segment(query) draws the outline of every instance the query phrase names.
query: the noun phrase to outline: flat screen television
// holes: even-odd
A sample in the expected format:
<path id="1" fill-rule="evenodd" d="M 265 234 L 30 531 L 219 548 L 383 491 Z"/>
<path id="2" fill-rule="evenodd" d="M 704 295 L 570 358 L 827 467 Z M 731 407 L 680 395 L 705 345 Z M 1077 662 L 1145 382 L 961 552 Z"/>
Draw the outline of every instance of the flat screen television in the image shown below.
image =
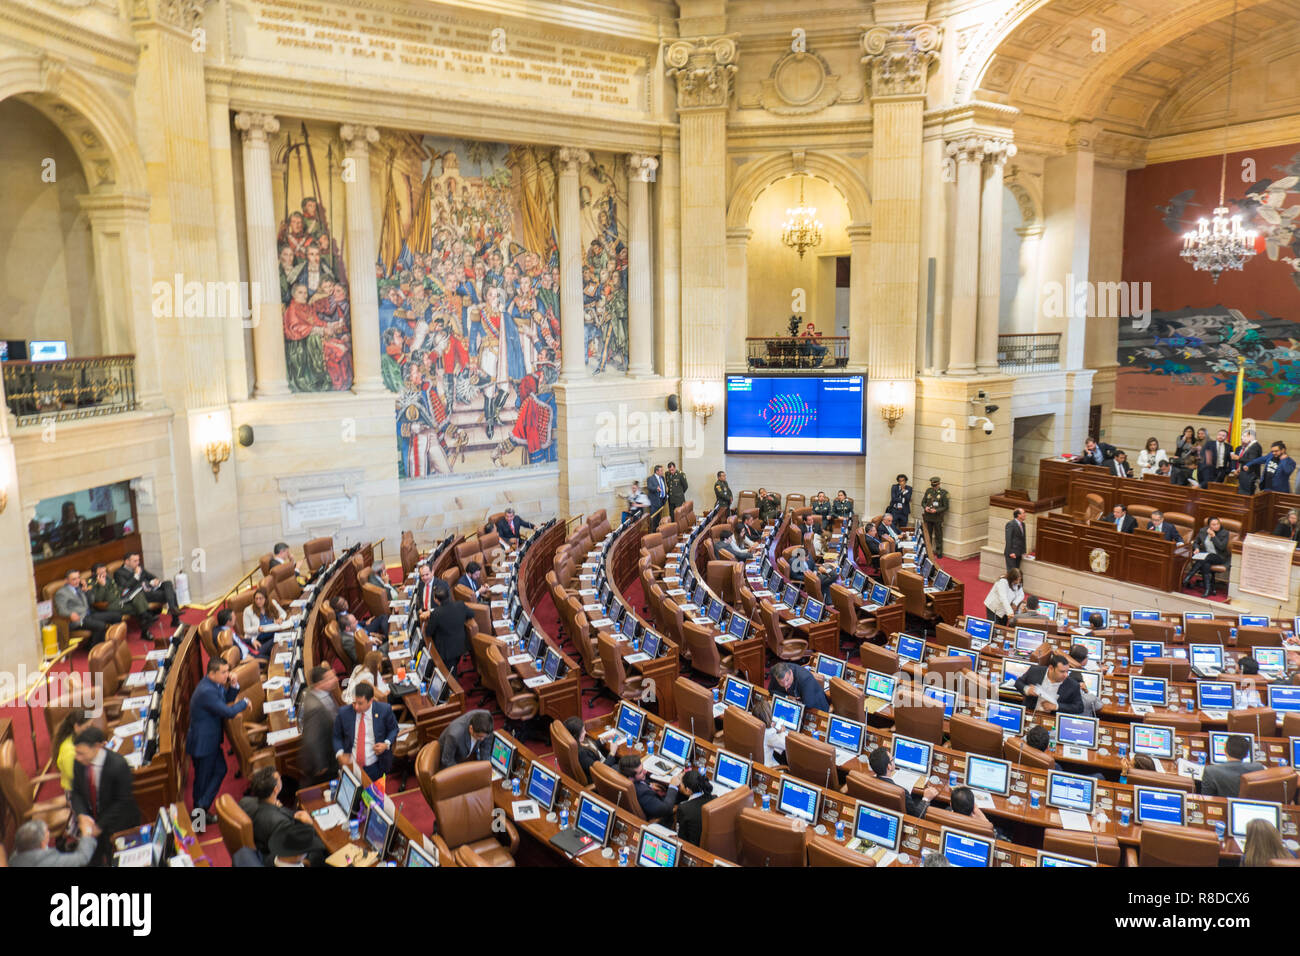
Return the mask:
<path id="1" fill-rule="evenodd" d="M 726 378 L 726 453 L 769 453 L 839 455 L 864 455 L 864 377 L 860 375 L 822 376 L 779 375 L 733 375 Z"/>

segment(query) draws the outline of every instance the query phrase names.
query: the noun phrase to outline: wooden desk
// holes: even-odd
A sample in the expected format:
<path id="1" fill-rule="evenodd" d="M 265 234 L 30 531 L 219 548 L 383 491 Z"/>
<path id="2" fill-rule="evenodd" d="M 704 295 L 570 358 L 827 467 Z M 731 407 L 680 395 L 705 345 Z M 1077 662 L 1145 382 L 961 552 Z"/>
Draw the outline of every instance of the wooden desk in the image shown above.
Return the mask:
<path id="1" fill-rule="evenodd" d="M 386 859 L 404 862 L 408 842 L 423 840 L 420 831 L 394 806 L 393 820 L 396 831 L 390 843 L 390 849 Z M 322 829 L 316 818 L 312 815 L 312 826 L 324 844 L 328 855 L 332 854 L 350 844 L 363 849 L 364 843 L 361 833 L 355 840 L 351 836 L 349 825 L 345 823 L 328 830 Z M 298 806 L 310 814 L 330 804 L 328 785 L 318 785 L 298 792 Z M 374 783 L 364 772 L 360 771 L 363 791 Z M 375 865 L 383 864 L 383 859 Z"/>

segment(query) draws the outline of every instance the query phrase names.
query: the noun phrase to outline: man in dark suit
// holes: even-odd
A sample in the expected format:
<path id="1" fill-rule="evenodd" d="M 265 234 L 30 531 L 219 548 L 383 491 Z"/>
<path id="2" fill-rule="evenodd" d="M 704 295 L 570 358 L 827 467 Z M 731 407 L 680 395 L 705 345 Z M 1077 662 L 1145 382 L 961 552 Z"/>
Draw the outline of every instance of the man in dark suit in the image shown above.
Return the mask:
<path id="1" fill-rule="evenodd" d="M 1030 666 L 1015 683 L 1016 690 L 1025 696 L 1026 708 L 1040 710 L 1045 713 L 1084 714 L 1085 710 L 1081 684 L 1071 673 L 1067 656 L 1052 653 L 1047 664 Z"/>
<path id="2" fill-rule="evenodd" d="M 496 529 L 499 537 L 502 542 L 513 547 L 518 545 L 522 529 L 533 529 L 535 525 L 517 516 L 513 508 L 507 508 L 503 516 L 497 520 Z"/>
<path id="3" fill-rule="evenodd" d="M 879 529 L 874 522 L 868 522 L 863 530 L 863 542 L 872 558 L 874 559 L 879 557 L 882 545 Z"/>
<path id="4" fill-rule="evenodd" d="M 326 665 L 316 665 L 308 676 L 311 682 L 309 689 L 303 696 L 301 732 L 299 754 L 299 767 L 305 778 L 304 783 L 318 783 L 334 777 L 338 771 L 333 744 L 333 728 L 339 708 L 334 696 L 339 679 L 333 668 Z"/>
<path id="5" fill-rule="evenodd" d="M 1116 450 L 1115 446 L 1105 443 L 1099 443 L 1095 438 L 1090 436 L 1086 441 L 1084 450 L 1080 457 L 1083 463 L 1100 466 L 1104 466 L 1106 462 L 1114 457 Z"/>
<path id="6" fill-rule="evenodd" d="M 646 493 L 650 500 L 650 511 L 652 515 L 661 509 L 668 496 L 668 489 L 663 474 L 663 465 L 656 465 L 646 484 Z"/>
<path id="7" fill-rule="evenodd" d="M 1128 515 L 1126 505 L 1118 504 L 1112 509 L 1112 518 L 1109 523 L 1113 524 L 1121 533 L 1132 533 L 1137 527 L 1137 523 L 1135 519 Z"/>
<path id="8" fill-rule="evenodd" d="M 1260 474 L 1260 489 L 1290 493 L 1291 476 L 1295 469 L 1295 461 L 1288 456 L 1285 443 L 1279 441 L 1271 444 L 1269 454 L 1246 462 L 1247 467 L 1262 467 Z"/>
<path id="9" fill-rule="evenodd" d="M 204 811 L 209 819 L 214 818 L 211 808 L 227 769 L 222 747 L 224 721 L 239 714 L 250 706 L 248 698 L 233 704 L 238 693 L 238 686 L 225 659 L 215 656 L 209 660 L 205 678 L 198 683 L 191 697 L 189 724 L 186 737 L 186 749 L 194 763 L 193 806 Z"/>
<path id="10" fill-rule="evenodd" d="M 1019 567 L 1026 549 L 1026 531 L 1024 523 L 1025 510 L 1021 508 L 1016 508 L 1013 513 L 1013 517 L 1006 525 L 1004 531 L 1004 556 L 1007 571 Z"/>
<path id="11" fill-rule="evenodd" d="M 1231 456 L 1233 467 L 1237 475 L 1240 494 L 1253 494 L 1258 484 L 1260 476 L 1260 465 L 1246 465 L 1264 454 L 1253 430 L 1247 429 L 1242 432 L 1241 442 Z"/>
<path id="12" fill-rule="evenodd" d="M 1231 468 L 1231 447 L 1228 443 L 1228 433 L 1226 429 L 1219 429 L 1215 440 L 1204 442 L 1198 457 L 1198 480 L 1203 488 L 1211 482 L 1222 482 Z"/>
<path id="13" fill-rule="evenodd" d="M 883 747 L 878 747 L 869 754 L 868 763 L 878 779 L 897 786 L 901 790 L 905 789 L 891 778 L 897 769 L 889 750 Z M 906 811 L 909 816 L 923 817 L 930 803 L 938 793 L 938 787 L 927 783 L 922 795 L 919 799 L 909 790 L 905 790 Z"/>
<path id="14" fill-rule="evenodd" d="M 1153 511 L 1151 518 L 1147 526 L 1147 530 L 1155 532 L 1159 534 L 1166 540 L 1181 544 L 1181 536 L 1176 527 L 1171 524 L 1165 523 L 1163 513 L 1159 511 Z"/>
<path id="15" fill-rule="evenodd" d="M 411 611 L 412 619 L 418 621 L 422 626 L 426 623 L 435 605 L 433 598 L 433 590 L 435 579 L 431 566 L 427 563 L 423 563 L 418 566 L 417 572 L 418 576 L 412 596 Z"/>
<path id="16" fill-rule="evenodd" d="M 458 581 L 458 586 L 462 586 L 471 592 L 473 596 L 473 600 L 478 601 L 485 586 L 482 581 L 483 576 L 481 563 L 475 561 L 469 561 L 465 567 L 464 573 Z"/>
<path id="17" fill-rule="evenodd" d="M 674 809 L 678 801 L 682 772 L 675 773 L 662 796 L 647 778 L 648 774 L 641 762 L 641 758 L 635 754 L 627 754 L 619 759 L 618 770 L 626 777 L 632 780 L 638 803 L 646 819 L 651 822 L 670 820 Z"/>
<path id="18" fill-rule="evenodd" d="M 148 602 L 157 602 L 163 604 L 163 610 L 171 609 L 170 625 L 175 628 L 180 622 L 179 612 L 180 608 L 174 587 L 171 581 L 161 579 L 144 569 L 140 552 L 135 551 L 126 553 L 122 566 L 114 573 L 114 581 L 126 595 L 140 588 Z"/>
<path id="19" fill-rule="evenodd" d="M 439 580 L 434 582 L 433 589 L 434 607 L 424 626 L 425 637 L 434 646 L 445 665 L 454 672 L 458 671 L 461 659 L 468 650 L 466 624 L 474 619 L 473 613 L 465 603 L 454 599 L 446 582 Z"/>
<path id="20" fill-rule="evenodd" d="M 898 474 L 896 479 L 896 483 L 890 487 L 890 500 L 886 512 L 893 515 L 895 525 L 900 528 L 906 527 L 910 517 L 910 506 L 913 490 L 908 481 L 908 476 L 904 474 Z"/>
<path id="21" fill-rule="evenodd" d="M 273 766 L 266 766 L 255 771 L 250 777 L 248 794 L 239 801 L 240 808 L 249 816 L 252 823 L 254 846 L 265 860 L 271 860 L 270 842 L 279 829 L 296 821 L 310 826 L 313 820 L 306 810 L 293 811 L 281 804 L 279 798 L 282 788 L 282 778 Z M 325 866 L 326 849 L 319 837 L 313 833 L 312 847 L 308 852 L 308 865 L 316 867 Z"/>
<path id="22" fill-rule="evenodd" d="M 353 689 L 354 698 L 352 706 L 340 709 L 335 720 L 333 738 L 336 759 L 342 766 L 360 766 L 373 781 L 388 773 L 391 768 L 393 759 L 392 750 L 398 735 L 397 721 L 390 706 L 373 700 L 374 692 L 373 685 L 361 681 Z"/>
<path id="23" fill-rule="evenodd" d="M 474 709 L 460 715 L 446 727 L 439 737 L 441 768 L 448 768 L 467 761 L 487 761 L 491 752 L 493 724 L 491 713 L 484 709 Z"/>
<path id="24" fill-rule="evenodd" d="M 781 661 L 774 665 L 771 671 L 769 691 L 797 699 L 807 707 L 823 710 L 829 710 L 829 704 L 822 684 L 811 672 L 801 665 L 786 661 Z"/>
<path id="25" fill-rule="evenodd" d="M 1126 478 L 1132 478 L 1132 470 L 1127 461 L 1127 453 L 1121 450 L 1118 450 L 1114 453 L 1114 457 L 1107 463 L 1108 470 L 1117 477 Z"/>
<path id="26" fill-rule="evenodd" d="M 1249 739 L 1243 735 L 1234 734 L 1225 741 L 1224 747 L 1227 760 L 1223 763 L 1206 765 L 1201 782 L 1201 791 L 1202 795 L 1234 798 L 1238 797 L 1241 778 L 1244 774 L 1264 769 L 1262 764 L 1247 759 L 1251 756 L 1251 747 Z"/>
<path id="27" fill-rule="evenodd" d="M 1050 633 L 1054 631 L 1055 623 L 1051 618 L 1041 612 L 1039 598 L 1034 595 L 1028 595 L 1025 600 L 1023 609 L 1011 617 L 1007 626 L 1025 626 L 1037 629 L 1044 629 Z"/>
<path id="28" fill-rule="evenodd" d="M 98 840 L 95 860 L 104 865 L 112 858 L 114 835 L 119 831 L 140 825 L 140 812 L 133 793 L 133 771 L 125 758 L 105 747 L 105 732 L 91 725 L 74 736 L 75 765 L 73 772 L 73 785 L 69 797 L 74 814 L 91 816 L 95 822 L 94 834 Z"/>

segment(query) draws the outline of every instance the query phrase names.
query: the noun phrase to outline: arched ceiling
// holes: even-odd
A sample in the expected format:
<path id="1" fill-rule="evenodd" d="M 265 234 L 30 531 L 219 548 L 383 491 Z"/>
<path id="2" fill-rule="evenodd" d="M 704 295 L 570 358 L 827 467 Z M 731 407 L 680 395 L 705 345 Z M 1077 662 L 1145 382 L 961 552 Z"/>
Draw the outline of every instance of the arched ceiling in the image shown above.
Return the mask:
<path id="1" fill-rule="evenodd" d="M 1004 37 L 980 37 L 964 66 L 958 98 L 978 98 L 977 89 L 1003 95 L 1028 118 L 1069 122 L 1095 120 L 1104 130 L 1145 138 L 1212 128 L 1222 123 L 1233 0 L 1045 0 L 1005 28 Z M 1300 113 L 1300 0 L 1237 0 L 1237 43 L 1231 119 L 1235 124 Z"/>

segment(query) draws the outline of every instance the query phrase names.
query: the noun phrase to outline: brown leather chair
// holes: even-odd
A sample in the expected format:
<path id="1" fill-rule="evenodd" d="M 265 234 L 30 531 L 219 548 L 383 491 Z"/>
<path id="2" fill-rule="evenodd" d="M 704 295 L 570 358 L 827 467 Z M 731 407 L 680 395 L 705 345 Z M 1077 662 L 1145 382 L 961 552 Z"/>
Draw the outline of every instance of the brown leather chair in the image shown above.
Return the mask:
<path id="1" fill-rule="evenodd" d="M 864 692 L 841 678 L 831 678 L 828 694 L 832 710 L 835 714 L 865 723 L 867 718 Z"/>
<path id="2" fill-rule="evenodd" d="M 728 560 L 711 560 L 707 562 L 705 579 L 708 588 L 721 598 L 724 603 L 732 605 L 737 604 L 737 596 L 733 589 L 732 571 L 736 561 Z"/>
<path id="3" fill-rule="evenodd" d="M 903 813 L 907 812 L 906 794 L 902 788 L 892 783 L 881 780 L 869 771 L 852 770 L 846 775 L 845 792 L 850 796 L 864 801 L 874 806 Z"/>
<path id="4" fill-rule="evenodd" d="M 255 849 L 253 826 L 251 819 L 230 794 L 219 794 L 214 804 L 221 837 L 228 854 L 232 857 L 239 850 L 244 848 Z"/>
<path id="5" fill-rule="evenodd" d="M 919 691 L 913 692 L 901 692 L 893 711 L 895 729 L 898 733 L 935 744 L 942 744 L 944 731 L 944 707 L 934 702 L 927 704 Z"/>
<path id="6" fill-rule="evenodd" d="M 403 582 L 407 579 L 418 563 L 420 555 L 412 531 L 402 531 L 399 552 L 401 563 Z"/>
<path id="7" fill-rule="evenodd" d="M 754 796 L 748 787 L 740 787 L 706 802 L 701 809 L 702 828 L 700 846 L 707 851 L 725 860 L 735 861 L 738 855 L 736 838 L 737 820 L 742 810 L 753 807 Z"/>
<path id="8" fill-rule="evenodd" d="M 1144 659 L 1141 666 L 1141 675 L 1151 677 L 1159 677 L 1178 682 L 1188 682 L 1191 678 L 1190 672 L 1191 664 L 1188 658 L 1162 657 L 1149 657 Z"/>
<path id="9" fill-rule="evenodd" d="M 0 795 L 18 825 L 33 819 L 42 820 L 53 834 L 58 834 L 67 822 L 70 815 L 67 797 L 61 792 L 57 797 L 41 801 L 33 799 L 40 784 L 59 778 L 59 773 L 50 773 L 30 778 L 17 759 L 15 744 L 12 739 L 0 743 Z"/>
<path id="10" fill-rule="evenodd" d="M 1260 646 L 1270 647 L 1281 646 L 1283 642 L 1283 632 L 1279 628 L 1246 626 L 1238 628 L 1235 643 L 1238 648 L 1250 648 Z"/>
<path id="11" fill-rule="evenodd" d="M 642 676 L 628 676 L 618 644 L 610 634 L 600 633 L 597 638 L 599 656 L 604 670 L 603 681 L 616 698 L 627 700 L 644 701 L 652 688 Z"/>
<path id="12" fill-rule="evenodd" d="M 829 744 L 802 733 L 792 731 L 787 734 L 785 740 L 786 763 L 791 774 L 824 788 L 839 789 L 839 782 L 835 748 Z"/>
<path id="13" fill-rule="evenodd" d="M 722 738 L 721 732 L 716 729 L 716 721 L 713 715 L 713 698 L 710 692 L 697 683 L 684 676 L 680 676 L 674 680 L 674 698 L 677 712 L 674 722 L 679 727 L 703 739 L 718 743 Z"/>
<path id="14" fill-rule="evenodd" d="M 1026 744 L 1022 738 L 1012 736 L 1006 739 L 1003 743 L 1001 757 L 1017 765 L 1039 769 L 1049 770 L 1054 768 L 1055 762 L 1050 754 L 1036 749 Z"/>
<path id="15" fill-rule="evenodd" d="M 1003 749 L 1003 737 L 1001 728 L 989 722 L 954 712 L 949 721 L 949 730 L 950 738 L 948 746 L 952 749 L 1001 759 Z"/>
<path id="16" fill-rule="evenodd" d="M 799 821 L 780 815 L 750 807 L 741 811 L 737 824 L 738 862 L 743 866 L 773 866 L 798 867 L 807 865 L 807 836 L 812 832 Z"/>
<path id="17" fill-rule="evenodd" d="M 898 584 L 898 577 L 902 564 L 902 554 L 897 552 L 893 552 L 881 556 L 879 563 L 881 578 L 885 585 L 891 588 L 896 588 Z"/>
<path id="18" fill-rule="evenodd" d="M 234 749 L 239 765 L 240 774 L 246 779 L 250 779 L 253 772 L 265 766 L 275 766 L 275 754 L 272 747 L 255 747 L 244 724 L 244 716 L 242 712 L 234 717 L 223 721 L 226 738 Z"/>
<path id="19" fill-rule="evenodd" d="M 1126 852 L 1126 866 L 1192 867 L 1218 867 L 1220 846 L 1216 833 L 1212 830 L 1157 823 L 1146 823 L 1141 828 L 1140 845 L 1138 849 L 1128 848 Z"/>
<path id="20" fill-rule="evenodd" d="M 1263 800 L 1289 805 L 1294 802 L 1297 782 L 1296 770 L 1288 766 L 1266 768 L 1244 774 L 1240 777 L 1239 797 L 1243 799 Z"/>
<path id="21" fill-rule="evenodd" d="M 424 745 L 417 754 L 414 763 L 414 770 L 422 795 L 431 809 L 433 808 L 433 797 L 432 780 L 434 776 L 441 768 L 440 762 L 441 750 L 439 741 L 435 740 Z"/>
<path id="22" fill-rule="evenodd" d="M 561 772 L 577 781 L 585 787 L 591 783 L 589 775 L 583 770 L 579 756 L 579 744 L 568 731 L 561 720 L 552 720 L 549 729 L 553 749 L 557 764 Z"/>
<path id="23" fill-rule="evenodd" d="M 519 834 L 508 816 L 494 814 L 491 768 L 486 761 L 472 761 L 446 768 L 434 774 L 431 782 L 432 808 L 436 818 L 437 831 L 452 852 L 466 846 L 493 867 L 515 866 L 514 855 L 519 845 Z M 498 838 L 498 833 L 505 838 L 505 842 Z"/>
<path id="24" fill-rule="evenodd" d="M 749 490 L 741 490 L 737 496 L 736 501 L 736 511 L 742 515 L 747 511 L 751 509 L 757 509 L 757 495 L 755 491 Z"/>
<path id="25" fill-rule="evenodd" d="M 634 781 L 623 775 L 620 771 L 598 762 L 591 765 L 590 774 L 596 793 L 613 805 L 624 807 L 641 819 L 648 819 L 637 798 Z"/>
<path id="26" fill-rule="evenodd" d="M 807 640 L 790 636 L 789 628 L 781 621 L 778 612 L 773 608 L 770 600 L 765 599 L 758 605 L 765 633 L 767 648 L 781 661 L 798 661 L 808 657 L 811 651 Z"/>
<path id="27" fill-rule="evenodd" d="M 1130 622 L 1130 628 L 1133 639 L 1144 641 L 1159 641 L 1168 644 L 1180 643 L 1183 637 L 1176 633 L 1176 625 L 1171 622 L 1159 621 L 1141 621 L 1135 620 Z M 1151 660 L 1156 658 L 1147 658 Z"/>
<path id="28" fill-rule="evenodd" d="M 860 658 L 862 666 L 889 675 L 894 674 L 900 670 L 900 664 L 898 656 L 894 651 L 872 644 L 863 644 L 860 649 Z"/>
<path id="29" fill-rule="evenodd" d="M 1100 494 L 1094 493 L 1088 493 L 1085 497 L 1083 520 L 1085 524 L 1100 518 L 1105 506 L 1104 498 Z"/>
<path id="30" fill-rule="evenodd" d="M 514 722 L 522 722 L 537 716 L 540 710 L 540 702 L 537 694 L 524 685 L 522 679 L 516 675 L 506 662 L 499 646 L 494 644 L 486 648 L 487 665 L 493 669 L 493 679 L 491 683 L 496 694 L 498 705 L 507 720 Z"/>
<path id="31" fill-rule="evenodd" d="M 995 836 L 993 824 L 987 820 L 982 821 L 975 818 L 954 812 L 948 809 L 931 806 L 926 809 L 925 820 L 936 826 L 953 828 L 966 831 L 973 834 L 991 837 Z"/>
<path id="32" fill-rule="evenodd" d="M 821 836 L 814 833 L 807 842 L 808 867 L 875 867 L 874 860 L 864 854 L 851 850 L 827 836 Z"/>
<path id="33" fill-rule="evenodd" d="M 1178 732 L 1187 733 L 1197 733 L 1201 731 L 1201 723 L 1198 717 L 1166 712 L 1154 712 L 1143 717 L 1146 723 L 1157 724 L 1174 727 Z"/>
<path id="34" fill-rule="evenodd" d="M 765 756 L 764 741 L 765 728 L 762 722 L 751 714 L 733 705 L 727 707 L 723 714 L 723 741 L 726 749 L 759 765 L 763 765 Z"/>
<path id="35" fill-rule="evenodd" d="M 1261 707 L 1228 711 L 1227 716 L 1227 728 L 1229 732 L 1254 734 L 1257 738 L 1277 736 L 1278 731 L 1277 712 L 1271 708 Z"/>
<path id="36" fill-rule="evenodd" d="M 711 632 L 690 621 L 683 621 L 682 626 L 682 634 L 686 649 L 689 653 L 691 669 L 716 680 L 735 672 L 733 655 L 721 651 Z"/>
<path id="37" fill-rule="evenodd" d="M 970 636 L 964 630 L 945 623 L 938 623 L 936 627 L 935 643 L 968 649 L 971 647 Z"/>
<path id="38" fill-rule="evenodd" d="M 309 569 L 313 571 L 323 566 L 329 565 L 334 559 L 334 543 L 332 537 L 321 537 L 307 540 L 303 546 L 304 558 Z"/>
<path id="39" fill-rule="evenodd" d="M 1161 788 L 1178 790 L 1188 793 L 1196 793 L 1196 785 L 1194 780 L 1181 774 L 1142 770 L 1134 768 L 1129 770 L 1127 774 L 1128 783 L 1134 785 L 1152 786 Z"/>
<path id="40" fill-rule="evenodd" d="M 1120 847 L 1117 839 L 1113 837 L 1058 829 L 1046 829 L 1043 836 L 1043 851 L 1051 853 L 1059 854 L 1108 866 L 1119 866 L 1121 861 Z"/>
<path id="41" fill-rule="evenodd" d="M 1281 736 L 1289 737 L 1294 736 L 1300 736 L 1300 713 L 1288 712 L 1283 714 Z"/>

